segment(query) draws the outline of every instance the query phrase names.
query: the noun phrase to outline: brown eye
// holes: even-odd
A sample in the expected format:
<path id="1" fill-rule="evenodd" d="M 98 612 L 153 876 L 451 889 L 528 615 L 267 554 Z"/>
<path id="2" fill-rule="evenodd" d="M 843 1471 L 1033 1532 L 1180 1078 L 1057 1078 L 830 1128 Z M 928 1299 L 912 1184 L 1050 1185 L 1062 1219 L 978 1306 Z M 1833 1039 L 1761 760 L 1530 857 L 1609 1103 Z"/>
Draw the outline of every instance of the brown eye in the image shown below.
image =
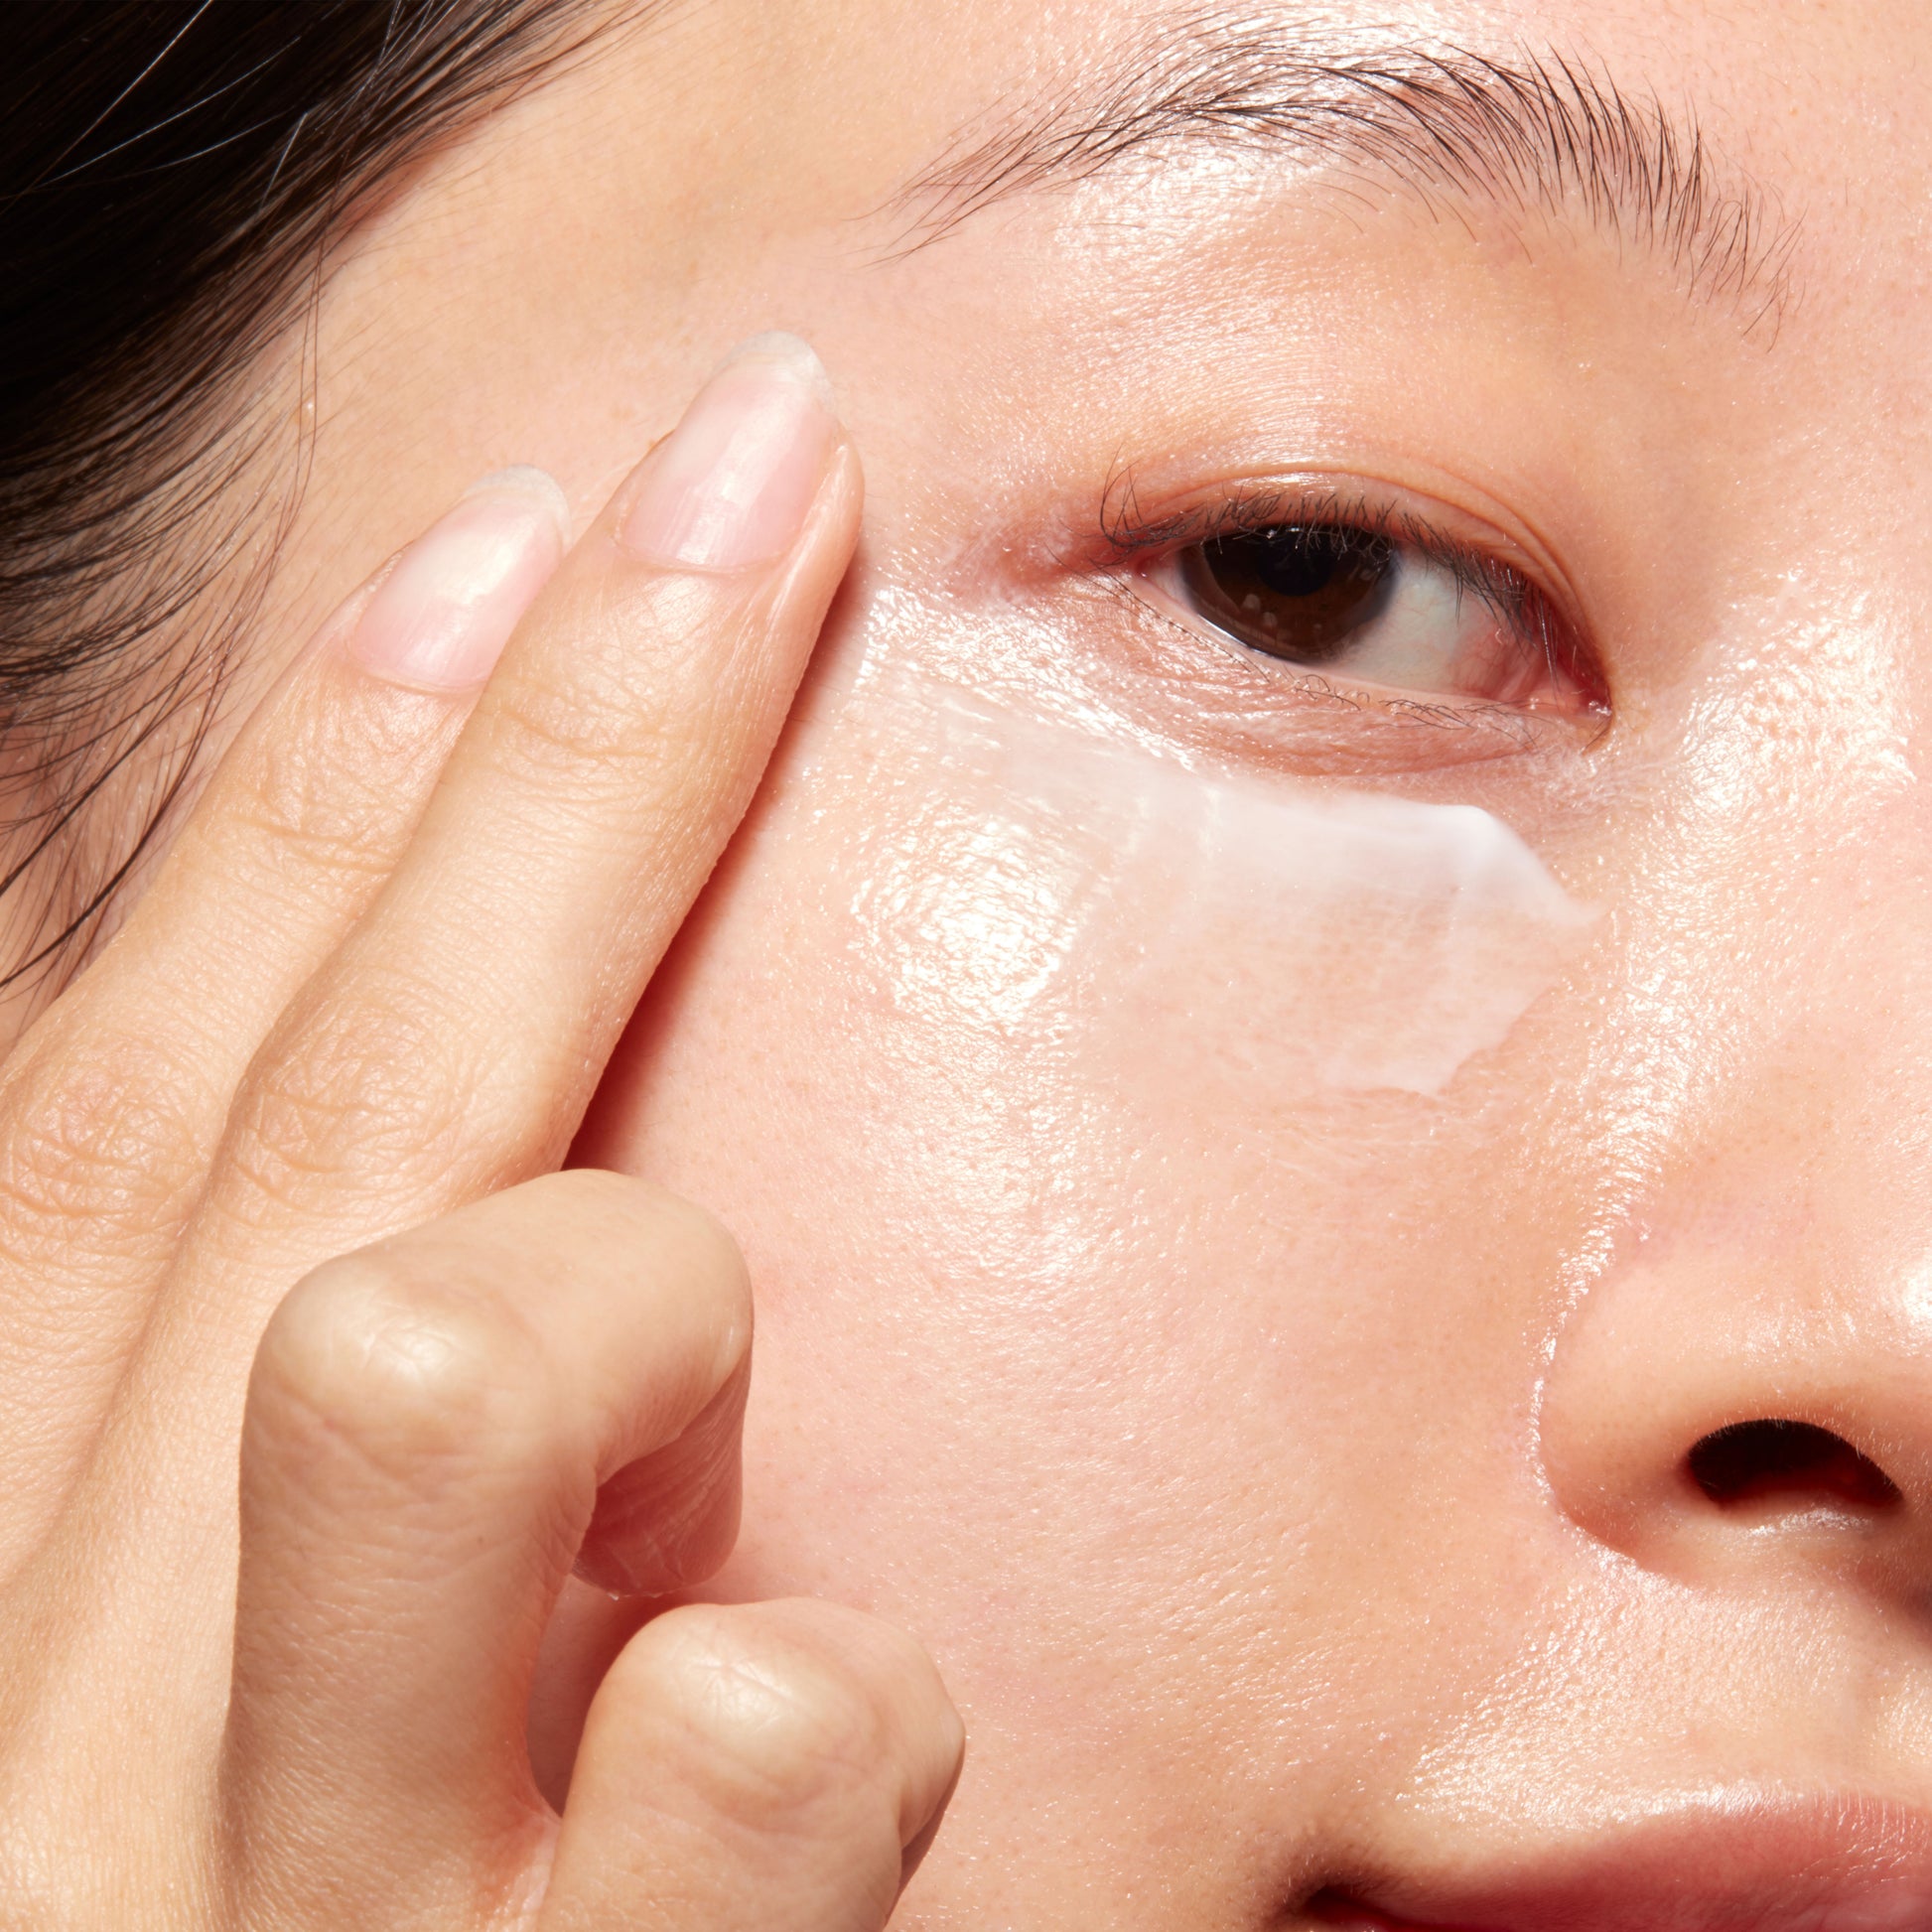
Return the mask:
<path id="1" fill-rule="evenodd" d="M 1252 647 L 1297 665 L 1319 666 L 1335 660 L 1387 609 L 1399 575 L 1396 545 L 1367 531 L 1321 525 L 1290 525 L 1206 541 L 1180 554 L 1181 579 L 1200 614 Z"/>
<path id="2" fill-rule="evenodd" d="M 1308 672 L 1326 691 L 1384 692 L 1392 703 L 1421 700 L 1433 710 L 1444 700 L 1470 700 L 1489 707 L 1608 717 L 1608 691 L 1593 654 L 1575 637 L 1536 583 L 1481 550 L 1417 533 L 1385 532 L 1375 525 L 1311 519 L 1237 531 L 1165 552 L 1145 573 L 1150 585 L 1204 628 L 1248 654 Z"/>

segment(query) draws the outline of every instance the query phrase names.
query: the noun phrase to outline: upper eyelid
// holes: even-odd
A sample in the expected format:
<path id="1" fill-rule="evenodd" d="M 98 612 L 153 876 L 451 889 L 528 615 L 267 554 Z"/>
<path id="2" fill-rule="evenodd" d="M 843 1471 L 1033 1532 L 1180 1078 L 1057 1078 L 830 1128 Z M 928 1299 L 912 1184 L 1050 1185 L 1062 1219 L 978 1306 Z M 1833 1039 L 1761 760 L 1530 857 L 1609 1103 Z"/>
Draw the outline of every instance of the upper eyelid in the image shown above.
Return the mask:
<path id="1" fill-rule="evenodd" d="M 1605 676 L 1593 632 L 1564 575 L 1479 515 L 1444 503 L 1441 519 L 1413 506 L 1419 492 L 1384 479 L 1311 471 L 1233 479 L 1210 490 L 1191 490 L 1173 509 L 1143 509 L 1136 471 L 1124 464 L 1108 479 L 1095 520 L 1100 542 L 1089 554 L 1089 566 L 1108 571 L 1149 564 L 1162 552 L 1174 552 L 1219 536 L 1301 521 L 1346 524 L 1409 546 L 1452 573 L 1460 587 L 1480 597 L 1511 622 L 1553 622 L 1569 653 Z M 1473 523 L 1489 540 L 1451 528 L 1455 523 Z"/>
<path id="2" fill-rule="evenodd" d="M 1360 530 L 1412 546 L 1433 560 L 1452 567 L 1477 565 L 1494 580 L 1506 577 L 1533 585 L 1535 573 L 1472 542 L 1452 535 L 1424 514 L 1392 503 L 1396 489 L 1364 483 L 1267 478 L 1241 480 L 1173 510 L 1152 515 L 1143 512 L 1129 476 L 1124 488 L 1110 483 L 1097 522 L 1111 561 L 1126 564 L 1159 549 L 1183 548 L 1221 536 L 1293 523 L 1319 523 Z"/>

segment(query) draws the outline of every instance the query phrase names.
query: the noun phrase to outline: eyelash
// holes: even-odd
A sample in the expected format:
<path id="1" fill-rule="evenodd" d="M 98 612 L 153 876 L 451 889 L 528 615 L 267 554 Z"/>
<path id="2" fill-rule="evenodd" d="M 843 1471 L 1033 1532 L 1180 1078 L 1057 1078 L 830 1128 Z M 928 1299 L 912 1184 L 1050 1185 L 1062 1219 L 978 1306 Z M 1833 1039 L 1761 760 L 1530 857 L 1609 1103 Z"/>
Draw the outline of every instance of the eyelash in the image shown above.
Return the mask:
<path id="1" fill-rule="evenodd" d="M 1196 545 L 1290 525 L 1379 539 L 1406 547 L 1449 575 L 1460 593 L 1474 597 L 1517 636 L 1525 649 L 1539 652 L 1554 672 L 1576 681 L 1587 694 L 1586 710 L 1607 721 L 1610 709 L 1607 683 L 1593 653 L 1574 632 L 1549 595 L 1522 571 L 1450 535 L 1411 510 L 1342 488 L 1269 483 L 1232 490 L 1218 499 L 1162 516 L 1143 517 L 1130 479 L 1110 489 L 1100 524 L 1108 565 L 1138 574 L 1159 561 Z M 1503 712 L 1521 718 L 1507 707 L 1389 701 L 1387 707 L 1450 722 L 1471 722 Z M 1327 695 L 1334 690 L 1324 679 L 1305 680 Z"/>

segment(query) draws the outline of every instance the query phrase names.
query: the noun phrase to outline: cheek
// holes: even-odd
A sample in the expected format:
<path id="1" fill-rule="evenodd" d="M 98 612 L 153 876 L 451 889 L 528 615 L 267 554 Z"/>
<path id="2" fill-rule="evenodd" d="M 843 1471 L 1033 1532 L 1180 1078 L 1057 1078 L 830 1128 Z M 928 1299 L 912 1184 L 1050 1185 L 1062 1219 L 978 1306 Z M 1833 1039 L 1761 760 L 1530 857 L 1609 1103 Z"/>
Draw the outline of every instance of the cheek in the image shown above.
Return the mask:
<path id="1" fill-rule="evenodd" d="M 746 1536 L 730 1592 L 821 1591 L 897 1612 L 935 1645 L 948 1669 L 1027 1710 L 1037 1747 L 1074 1753 L 1184 1707 L 1194 1749 L 1262 1670 L 1311 1693 L 1296 1658 L 1334 1639 L 1319 1611 L 1285 1616 L 1285 1597 L 1318 1591 L 1363 1642 L 1366 1574 L 1395 1563 L 1410 1458 L 1466 1404 L 1494 1402 L 1525 1353 L 1499 1349 L 1443 1279 L 1485 1282 L 1487 1320 L 1522 1325 L 1495 1288 L 1493 1150 L 1514 1122 L 1478 1074 L 1591 924 L 1515 835 L 1483 811 L 1203 775 L 1090 735 L 977 704 L 953 689 L 893 672 L 864 680 L 807 727 L 625 1045 L 582 1156 L 647 1173 L 717 1210 L 746 1245 L 760 1301 Z"/>

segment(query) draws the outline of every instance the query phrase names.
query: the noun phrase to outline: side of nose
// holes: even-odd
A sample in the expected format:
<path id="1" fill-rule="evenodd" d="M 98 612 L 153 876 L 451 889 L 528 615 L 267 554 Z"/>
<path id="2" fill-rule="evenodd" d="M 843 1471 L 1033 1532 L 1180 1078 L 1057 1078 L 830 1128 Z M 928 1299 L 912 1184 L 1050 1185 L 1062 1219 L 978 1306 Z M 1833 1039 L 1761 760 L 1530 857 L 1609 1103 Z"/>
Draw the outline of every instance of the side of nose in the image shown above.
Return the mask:
<path id="1" fill-rule="evenodd" d="M 1560 1505 L 1588 1534 L 1648 1568 L 1689 1582 L 1751 1586 L 1798 1573 L 1878 1598 L 1887 1611 L 1932 1609 L 1932 1285 L 1822 1264 L 1785 1215 L 1767 1206 L 1725 1231 L 1701 1213 L 1681 1233 L 1650 1237 L 1603 1276 L 1559 1337 L 1544 1391 L 1540 1427 L 1544 1470 Z"/>

